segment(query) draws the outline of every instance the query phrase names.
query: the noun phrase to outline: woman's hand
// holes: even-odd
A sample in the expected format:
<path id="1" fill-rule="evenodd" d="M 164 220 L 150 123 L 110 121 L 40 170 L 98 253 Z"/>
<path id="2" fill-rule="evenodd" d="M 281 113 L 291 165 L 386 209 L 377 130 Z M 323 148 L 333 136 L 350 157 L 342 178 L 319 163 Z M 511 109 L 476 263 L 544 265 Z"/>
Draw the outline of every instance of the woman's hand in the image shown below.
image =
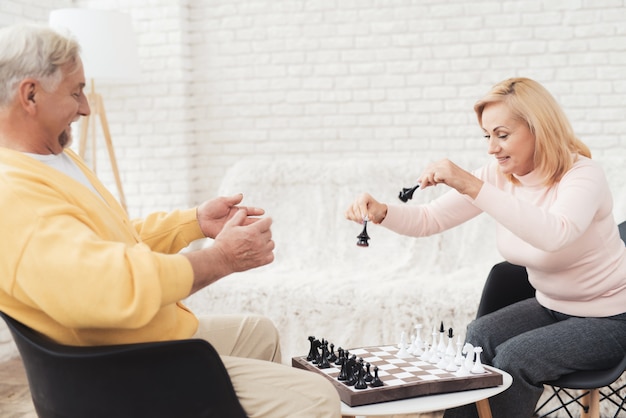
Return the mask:
<path id="1" fill-rule="evenodd" d="M 442 183 L 447 185 L 455 189 L 460 193 L 467 195 L 474 199 L 478 194 L 483 185 L 483 181 L 479 179 L 469 172 L 461 168 L 446 158 L 429 165 L 422 173 L 418 179 L 419 184 L 422 189 Z"/>
<path id="2" fill-rule="evenodd" d="M 345 213 L 346 218 L 356 222 L 361 223 L 365 220 L 378 224 L 382 222 L 386 216 L 387 212 L 387 205 L 379 202 L 367 193 L 363 193 L 349 206 Z"/>

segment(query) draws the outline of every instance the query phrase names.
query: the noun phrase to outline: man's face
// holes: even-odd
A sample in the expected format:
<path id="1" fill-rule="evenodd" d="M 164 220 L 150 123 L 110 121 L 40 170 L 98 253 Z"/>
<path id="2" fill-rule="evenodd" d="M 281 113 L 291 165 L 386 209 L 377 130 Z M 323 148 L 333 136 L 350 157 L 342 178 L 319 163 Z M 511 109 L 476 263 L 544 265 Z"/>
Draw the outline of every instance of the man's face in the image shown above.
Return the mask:
<path id="1" fill-rule="evenodd" d="M 41 124 L 44 144 L 42 144 L 48 152 L 55 154 L 61 153 L 63 149 L 71 144 L 71 123 L 76 121 L 83 115 L 88 115 L 90 111 L 88 102 L 84 93 L 85 79 L 82 62 L 79 58 L 77 64 L 69 63 L 61 67 L 62 78 L 59 84 L 49 92 L 40 87 L 35 97 L 38 113 L 38 120 Z"/>

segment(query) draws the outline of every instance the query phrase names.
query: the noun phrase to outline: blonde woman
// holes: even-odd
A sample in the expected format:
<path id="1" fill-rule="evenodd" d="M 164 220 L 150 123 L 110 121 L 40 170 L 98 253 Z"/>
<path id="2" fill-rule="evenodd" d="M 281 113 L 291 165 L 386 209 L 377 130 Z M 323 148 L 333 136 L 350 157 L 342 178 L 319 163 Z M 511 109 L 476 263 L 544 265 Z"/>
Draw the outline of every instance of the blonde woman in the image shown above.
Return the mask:
<path id="1" fill-rule="evenodd" d="M 566 116 L 551 94 L 538 82 L 525 78 L 512 78 L 499 83 L 473 107 L 483 131 L 488 152 L 495 160 L 474 172 L 468 172 L 447 159 L 430 164 L 417 179 L 422 189 L 442 183 L 454 189 L 425 205 L 389 205 L 379 202 L 367 193 L 360 195 L 346 211 L 346 218 L 360 223 L 364 217 L 400 234 L 418 237 L 431 235 L 452 228 L 484 212 L 493 217 L 497 224 L 497 247 L 504 258 L 511 263 L 526 267 L 530 282 L 536 291 L 536 296 L 477 319 L 468 326 L 467 341 L 483 348 L 482 360 L 513 375 L 513 387 L 490 400 L 494 417 L 530 418 L 543 389 L 542 382 L 552 380 L 572 371 L 609 368 L 620 361 L 626 352 L 626 250 L 612 214 L 613 201 L 603 169 L 592 160 L 588 147 L 576 137 Z M 471 405 L 446 411 L 445 418 L 477 416 L 475 408 Z"/>

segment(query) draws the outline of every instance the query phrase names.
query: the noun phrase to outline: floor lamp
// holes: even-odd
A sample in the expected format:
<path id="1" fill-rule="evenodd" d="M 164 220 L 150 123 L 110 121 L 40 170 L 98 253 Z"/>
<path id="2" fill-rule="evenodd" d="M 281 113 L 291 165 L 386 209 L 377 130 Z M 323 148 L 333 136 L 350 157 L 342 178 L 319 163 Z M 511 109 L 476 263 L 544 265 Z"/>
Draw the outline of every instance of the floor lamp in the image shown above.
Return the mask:
<path id="1" fill-rule="evenodd" d="M 96 171 L 97 132 L 96 125 L 100 125 L 118 191 L 121 205 L 127 209 L 123 190 L 103 99 L 95 89 L 96 81 L 103 84 L 117 84 L 139 80 L 139 66 L 136 40 L 129 15 L 114 11 L 69 8 L 53 10 L 50 14 L 49 22 L 52 27 L 67 31 L 77 39 L 81 46 L 81 55 L 86 77 L 90 82 L 90 90 L 87 94 L 92 114 L 83 118 L 81 125 L 78 153 L 84 160 L 87 148 L 91 148 L 91 158 L 92 170 Z"/>

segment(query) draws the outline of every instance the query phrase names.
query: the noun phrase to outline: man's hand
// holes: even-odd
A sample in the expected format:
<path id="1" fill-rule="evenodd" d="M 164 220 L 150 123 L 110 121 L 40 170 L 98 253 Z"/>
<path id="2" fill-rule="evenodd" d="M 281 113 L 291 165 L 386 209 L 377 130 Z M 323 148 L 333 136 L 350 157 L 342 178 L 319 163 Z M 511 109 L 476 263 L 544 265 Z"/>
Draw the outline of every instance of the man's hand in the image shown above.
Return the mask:
<path id="1" fill-rule="evenodd" d="M 272 262 L 274 258 L 273 250 L 275 245 L 271 238 L 272 238 L 270 227 L 272 222 L 271 218 L 262 218 L 251 224 L 246 224 L 246 209 L 240 209 L 225 225 L 223 229 L 216 237 L 213 247 L 222 253 L 224 260 L 233 272 L 243 271 L 268 264 Z"/>
<path id="2" fill-rule="evenodd" d="M 190 260 L 194 273 L 194 281 L 191 291 L 193 293 L 214 282 L 232 273 L 243 271 L 271 263 L 274 259 L 273 251 L 275 247 L 270 230 L 272 222 L 271 218 L 256 218 L 252 221 L 248 216 L 248 208 L 237 208 L 227 210 L 229 219 L 224 222 L 211 247 L 183 254 Z"/>
<path id="3" fill-rule="evenodd" d="M 259 218 L 250 218 L 250 216 L 261 216 L 266 212 L 262 209 L 253 207 L 236 206 L 244 199 L 242 193 L 227 197 L 219 197 L 205 202 L 198 206 L 197 211 L 197 219 L 200 227 L 205 236 L 211 238 L 215 238 L 222 230 L 226 222 L 234 216 L 240 209 L 245 209 L 247 216 L 244 221 L 244 225 L 250 224 L 256 222 Z"/>

